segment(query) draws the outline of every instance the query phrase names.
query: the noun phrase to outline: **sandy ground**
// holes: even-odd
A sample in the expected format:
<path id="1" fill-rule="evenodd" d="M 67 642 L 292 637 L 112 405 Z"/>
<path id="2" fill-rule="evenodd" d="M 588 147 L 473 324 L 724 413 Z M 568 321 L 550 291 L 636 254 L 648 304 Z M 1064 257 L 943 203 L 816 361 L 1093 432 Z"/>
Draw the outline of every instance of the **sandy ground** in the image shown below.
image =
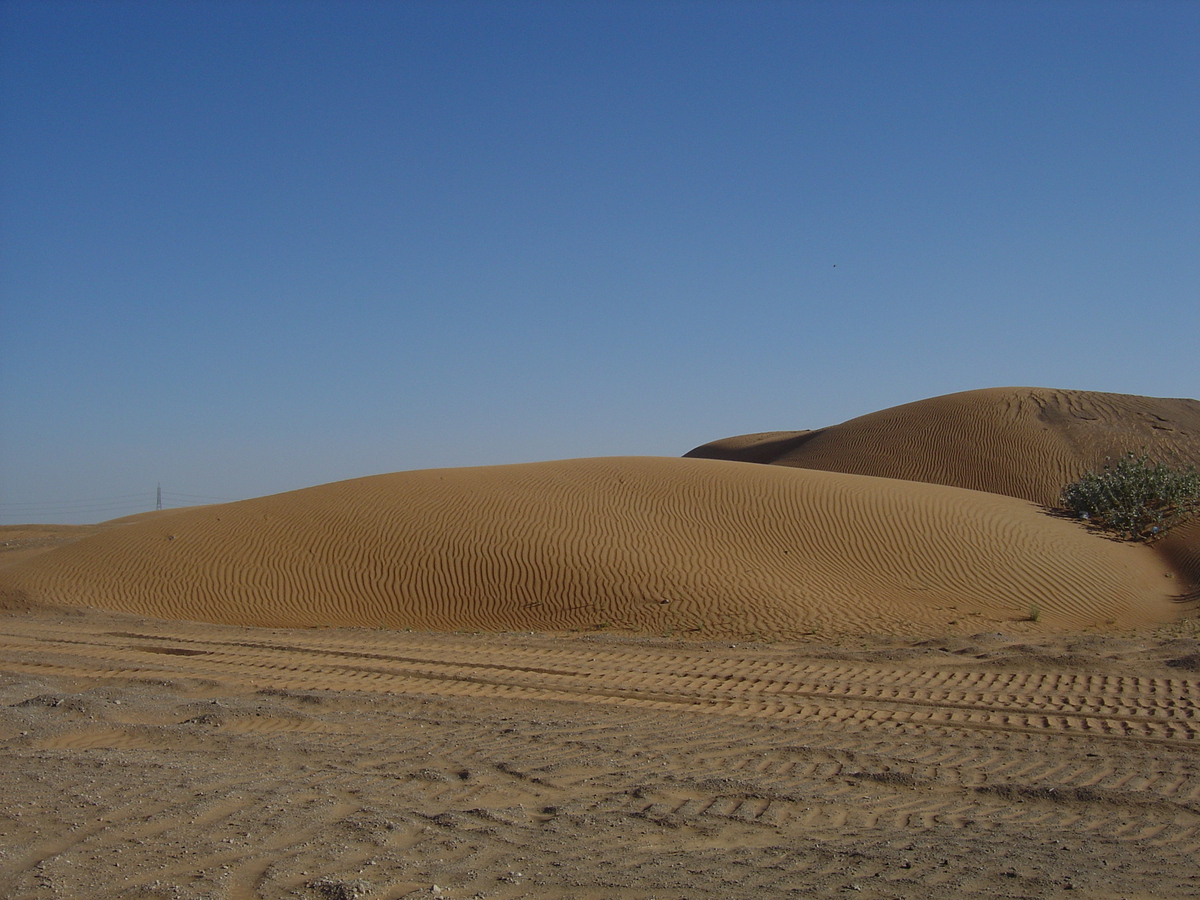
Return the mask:
<path id="1" fill-rule="evenodd" d="M 96 612 L 12 614 L 0 619 L 0 746 L 6 775 L 0 814 L 0 893 L 10 898 L 682 898 L 775 897 L 952 898 L 963 897 L 1200 897 L 1199 642 L 1187 623 L 1153 635 L 1022 638 L 996 633 L 921 642 L 859 636 L 832 644 L 689 642 L 620 635 L 449 634 L 343 629 L 279 630 L 171 622 Z"/>
<path id="2" fill-rule="evenodd" d="M 1062 483 L 1142 446 L 1175 461 L 1200 463 L 1200 402 L 1008 387 L 934 398 L 813 431 L 745 435 L 704 445 L 685 459 L 610 458 L 380 475 L 218 506 L 148 514 L 93 526 L 0 527 L 0 898 L 131 900 L 345 900 L 397 898 L 723 898 L 1198 897 L 1200 885 L 1200 524 L 1185 525 L 1155 544 L 1119 543 L 1052 509 Z"/>

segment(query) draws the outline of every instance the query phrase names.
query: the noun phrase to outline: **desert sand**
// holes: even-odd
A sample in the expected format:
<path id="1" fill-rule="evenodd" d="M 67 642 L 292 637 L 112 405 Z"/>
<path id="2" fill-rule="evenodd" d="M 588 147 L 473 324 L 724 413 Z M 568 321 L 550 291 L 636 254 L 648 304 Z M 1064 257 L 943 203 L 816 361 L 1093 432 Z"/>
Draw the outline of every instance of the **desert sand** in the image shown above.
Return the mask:
<path id="1" fill-rule="evenodd" d="M 1199 639 L 1191 618 L 1200 599 L 1200 528 L 1191 525 L 1149 546 L 1116 542 L 1048 509 L 1063 483 L 1129 449 L 1200 463 L 1200 403 L 1016 387 L 938 397 L 822 429 L 723 438 L 678 458 L 608 458 L 380 475 L 231 504 L 134 516 L 93 526 L 0 527 L 0 743 L 8 775 L 0 805 L 0 895 L 19 898 L 778 897 L 1200 897 Z"/>
<path id="2" fill-rule="evenodd" d="M 1200 896 L 1200 757 L 1197 752 L 1200 643 L 1194 635 L 1026 637 L 997 632 L 943 639 L 848 638 L 831 643 L 687 641 L 614 635 L 472 635 L 339 629 L 282 630 L 153 620 L 94 612 L 59 615 L 29 612 L 0 619 L 0 739 L 6 773 L 0 809 L 0 895 L 15 898 L 588 898 L 869 897 L 1154 898 Z"/>
<path id="3" fill-rule="evenodd" d="M 1158 459 L 1188 463 L 1200 458 L 1200 402 L 1188 399 L 1165 399 L 1106 393 L 1028 388 L 998 388 L 963 392 L 902 405 L 821 429 L 739 436 L 715 441 L 688 452 L 687 457 L 731 459 L 944 484 L 1024 498 L 1040 504 L 1054 505 L 1061 487 L 1087 470 L 1100 470 L 1107 458 L 1141 450 Z"/>

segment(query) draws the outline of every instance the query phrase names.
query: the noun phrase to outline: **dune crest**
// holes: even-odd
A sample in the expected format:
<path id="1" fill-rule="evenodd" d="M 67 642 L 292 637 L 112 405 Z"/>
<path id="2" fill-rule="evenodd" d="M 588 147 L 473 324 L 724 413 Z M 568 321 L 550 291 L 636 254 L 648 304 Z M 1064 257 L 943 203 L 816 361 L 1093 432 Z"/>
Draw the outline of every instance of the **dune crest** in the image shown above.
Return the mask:
<path id="1" fill-rule="evenodd" d="M 815 430 L 742 435 L 710 442 L 688 452 L 685 457 L 743 461 L 867 475 L 954 486 L 1017 497 L 1047 506 L 1056 503 L 1062 486 L 1090 470 L 1099 470 L 1107 459 L 1142 450 L 1165 461 L 1200 465 L 1200 402 L 1188 399 L 1163 399 L 1108 393 L 1015 387 L 967 391 L 901 405 Z"/>
<path id="2" fill-rule="evenodd" d="M 740 435 L 711 442 L 689 451 L 684 458 L 720 459 L 868 475 L 960 487 L 1026 499 L 1048 507 L 1058 504 L 1061 488 L 1088 471 L 1100 471 L 1108 461 L 1134 451 L 1171 464 L 1200 466 L 1200 402 L 1108 393 L 1015 387 L 968 391 L 901 405 L 821 429 Z M 1182 597 L 1200 599 L 1200 523 L 1180 529 L 1153 547 L 1181 578 Z"/>
<path id="3" fill-rule="evenodd" d="M 505 631 L 619 628 L 658 633 L 752 636 L 886 632 L 901 634 L 1019 628 L 1034 610 L 1043 629 L 1164 622 L 1178 614 L 1179 581 L 1156 552 L 1091 536 L 1076 523 L 1051 517 L 1027 500 L 957 488 L 860 475 L 702 459 L 606 458 L 492 467 L 406 472 L 358 479 L 237 503 L 185 510 L 116 526 L 0 571 L 0 597 L 53 605 L 92 606 L 156 617 L 271 626 L 363 625 L 396 628 Z"/>

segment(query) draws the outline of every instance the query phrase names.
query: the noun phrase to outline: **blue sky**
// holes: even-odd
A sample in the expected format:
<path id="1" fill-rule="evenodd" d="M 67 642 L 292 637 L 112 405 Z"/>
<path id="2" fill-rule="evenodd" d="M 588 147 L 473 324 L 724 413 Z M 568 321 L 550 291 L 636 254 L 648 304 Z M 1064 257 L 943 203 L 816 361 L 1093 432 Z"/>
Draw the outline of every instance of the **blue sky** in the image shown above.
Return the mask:
<path id="1" fill-rule="evenodd" d="M 0 0 L 0 522 L 91 522 L 152 507 L 158 483 L 171 505 L 208 497 L 237 499 L 393 470 L 609 455 L 679 455 L 701 442 L 742 432 L 817 427 L 897 404 L 972 388 L 1023 384 L 1200 399 L 1200 3 L 1190 2 L 540 2 L 61 2 Z"/>

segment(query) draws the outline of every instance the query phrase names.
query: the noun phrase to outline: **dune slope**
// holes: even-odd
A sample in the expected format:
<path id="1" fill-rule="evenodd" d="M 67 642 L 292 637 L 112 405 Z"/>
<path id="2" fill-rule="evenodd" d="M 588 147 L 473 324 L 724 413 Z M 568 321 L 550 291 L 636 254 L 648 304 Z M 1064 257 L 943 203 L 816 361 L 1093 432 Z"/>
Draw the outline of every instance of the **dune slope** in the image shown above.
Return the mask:
<path id="1" fill-rule="evenodd" d="M 1200 465 L 1200 401 L 1185 399 L 1164 399 L 1107 393 L 1029 388 L 998 388 L 963 392 L 902 405 L 815 430 L 742 435 L 711 442 L 687 452 L 686 457 L 745 461 L 868 475 L 955 486 L 1018 497 L 1048 506 L 1056 503 L 1062 486 L 1089 470 L 1099 470 L 1108 458 L 1143 450 L 1159 459 Z"/>
<path id="2" fill-rule="evenodd" d="M 1029 388 L 999 388 L 958 393 L 898 406 L 822 429 L 742 435 L 707 443 L 684 455 L 689 458 L 723 459 L 894 478 L 973 489 L 1017 497 L 1048 506 L 1057 504 L 1062 487 L 1088 471 L 1100 471 L 1107 461 L 1134 451 L 1171 464 L 1200 466 L 1200 402 L 1188 399 L 1166 399 L 1107 393 Z M 1200 525 L 1180 529 L 1153 546 L 1168 564 L 1180 572 L 1193 600 L 1200 595 Z"/>
<path id="3" fill-rule="evenodd" d="M 417 471 L 370 477 L 232 504 L 179 511 L 111 528 L 0 571 L 0 602 L 99 607 L 165 618 L 273 626 L 357 625 L 444 630 L 550 630 L 612 626 L 652 632 L 760 636 L 884 631 L 900 634 L 1016 627 L 1037 607 L 1042 628 L 1145 624 L 1175 617 L 1180 580 L 1160 554 L 1100 538 L 1023 500 L 957 488 L 859 475 L 701 459 L 609 458 L 482 468 Z"/>

